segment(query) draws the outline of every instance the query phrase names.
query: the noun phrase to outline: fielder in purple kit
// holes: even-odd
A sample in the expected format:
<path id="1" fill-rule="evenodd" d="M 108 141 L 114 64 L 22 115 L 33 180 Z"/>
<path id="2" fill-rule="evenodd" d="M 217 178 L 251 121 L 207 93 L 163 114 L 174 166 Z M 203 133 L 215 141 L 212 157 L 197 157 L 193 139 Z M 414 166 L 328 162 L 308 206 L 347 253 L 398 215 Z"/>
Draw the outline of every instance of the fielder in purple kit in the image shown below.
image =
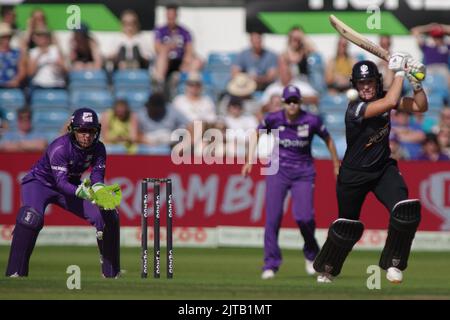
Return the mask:
<path id="1" fill-rule="evenodd" d="M 279 134 L 275 141 L 279 145 L 278 154 L 275 150 L 271 157 L 272 167 L 274 161 L 279 161 L 277 174 L 266 176 L 266 216 L 264 246 L 264 263 L 262 279 L 269 279 L 274 277 L 282 262 L 281 250 L 278 244 L 278 236 L 283 214 L 283 206 L 288 190 L 291 190 L 293 215 L 304 239 L 304 251 L 306 270 L 309 275 L 315 274 L 312 265 L 319 250 L 318 244 L 315 238 L 315 224 L 313 203 L 314 183 L 316 173 L 313 158 L 311 154 L 311 145 L 313 136 L 317 135 L 324 140 L 330 152 L 334 165 L 334 172 L 336 176 L 339 169 L 339 162 L 334 142 L 319 116 L 304 111 L 300 108 L 302 99 L 300 91 L 297 87 L 290 85 L 284 88 L 282 96 L 284 109 L 267 115 L 258 129 L 272 130 L 277 129 Z M 253 161 L 251 153 L 247 162 L 242 169 L 242 173 L 245 177 L 250 172 Z"/>
<path id="2" fill-rule="evenodd" d="M 97 241 L 101 257 L 103 276 L 109 278 L 118 277 L 120 270 L 120 261 L 119 254 L 120 248 L 119 215 L 115 208 L 120 204 L 121 194 L 119 185 L 105 186 L 104 181 L 106 162 L 106 155 L 105 146 L 99 140 L 101 126 L 100 126 L 96 112 L 87 108 L 80 108 L 73 113 L 69 127 L 69 132 L 53 141 L 42 156 L 23 179 L 21 185 L 21 195 L 22 205 L 17 215 L 6 275 L 10 277 L 21 277 L 28 276 L 29 260 L 35 245 L 38 235 L 44 224 L 44 213 L 46 208 L 50 203 L 55 204 L 69 211 L 87 221 L 96 228 Z M 90 166 L 92 170 L 89 178 L 81 182 L 81 176 Z"/>

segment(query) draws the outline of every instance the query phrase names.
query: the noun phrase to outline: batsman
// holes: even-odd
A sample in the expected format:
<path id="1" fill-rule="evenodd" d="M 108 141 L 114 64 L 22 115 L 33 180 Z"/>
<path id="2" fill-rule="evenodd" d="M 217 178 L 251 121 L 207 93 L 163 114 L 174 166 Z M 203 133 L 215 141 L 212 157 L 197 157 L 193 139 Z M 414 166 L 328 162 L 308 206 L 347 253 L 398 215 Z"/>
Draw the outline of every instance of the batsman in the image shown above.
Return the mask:
<path id="1" fill-rule="evenodd" d="M 362 206 L 368 193 L 372 191 L 390 214 L 387 237 L 378 265 L 387 272 L 386 276 L 390 282 L 399 283 L 403 281 L 403 272 L 407 267 L 411 246 L 421 218 L 421 206 L 418 199 L 408 199 L 408 188 L 398 169 L 397 162 L 390 157 L 389 136 L 391 126 L 390 117 L 391 110 L 401 110 L 411 112 L 426 112 L 428 108 L 427 97 L 419 80 L 412 75 L 419 73 L 425 74 L 425 66 L 404 53 L 394 53 L 389 59 L 389 69 L 395 73 L 394 81 L 388 91 L 383 91 L 382 77 L 374 63 L 370 61 L 361 61 L 355 64 L 352 69 L 351 83 L 358 93 L 357 99 L 349 102 L 345 117 L 347 148 L 340 169 L 337 181 L 337 194 L 339 218 L 331 224 L 326 241 L 314 262 L 314 268 L 319 274 L 317 282 L 330 282 L 339 274 L 347 256 L 363 234 L 364 226 L 359 220 Z M 413 88 L 413 97 L 401 97 L 403 82 L 406 76 Z M 380 214 L 378 211 L 370 214 Z"/>
<path id="2" fill-rule="evenodd" d="M 99 141 L 101 127 L 96 112 L 88 108 L 80 108 L 73 113 L 68 129 L 68 133 L 55 139 L 49 146 L 43 155 L 22 180 L 21 185 L 21 201 L 22 205 L 17 215 L 6 273 L 7 277 L 27 277 L 29 272 L 29 261 L 39 233 L 44 225 L 44 214 L 46 207 L 53 203 L 87 221 L 96 228 L 96 236 L 101 259 L 101 268 L 103 276 L 107 278 L 117 278 L 120 273 L 120 248 L 119 215 L 116 209 L 121 203 L 121 191 L 118 184 L 108 186 L 104 184 L 104 180 L 106 164 L 106 152 L 104 144 Z M 90 179 L 81 180 L 82 174 L 91 166 Z"/>

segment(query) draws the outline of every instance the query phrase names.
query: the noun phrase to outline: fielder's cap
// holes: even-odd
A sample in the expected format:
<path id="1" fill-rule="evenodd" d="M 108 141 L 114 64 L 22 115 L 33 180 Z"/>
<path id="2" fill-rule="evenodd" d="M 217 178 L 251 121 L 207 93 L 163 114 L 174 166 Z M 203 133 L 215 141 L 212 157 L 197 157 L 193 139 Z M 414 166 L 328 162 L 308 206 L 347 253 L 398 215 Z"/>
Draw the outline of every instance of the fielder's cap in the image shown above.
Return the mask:
<path id="1" fill-rule="evenodd" d="M 444 36 L 445 33 L 443 27 L 440 25 L 436 25 L 431 28 L 430 33 L 429 33 L 431 37 L 435 37 L 439 38 Z"/>
<path id="2" fill-rule="evenodd" d="M 302 96 L 300 91 L 299 88 L 293 85 L 289 85 L 284 88 L 282 96 L 283 101 L 286 101 L 290 99 L 295 99 L 300 100 Z"/>
<path id="3" fill-rule="evenodd" d="M 13 31 L 10 25 L 7 23 L 2 22 L 1 24 L 0 22 L 0 37 L 11 36 L 13 35 Z"/>
<path id="4" fill-rule="evenodd" d="M 255 91 L 257 86 L 256 81 L 253 80 L 250 76 L 245 73 L 238 73 L 238 74 L 234 76 L 232 80 L 228 83 L 227 90 L 231 95 L 240 97 L 244 97 L 252 95 Z"/>

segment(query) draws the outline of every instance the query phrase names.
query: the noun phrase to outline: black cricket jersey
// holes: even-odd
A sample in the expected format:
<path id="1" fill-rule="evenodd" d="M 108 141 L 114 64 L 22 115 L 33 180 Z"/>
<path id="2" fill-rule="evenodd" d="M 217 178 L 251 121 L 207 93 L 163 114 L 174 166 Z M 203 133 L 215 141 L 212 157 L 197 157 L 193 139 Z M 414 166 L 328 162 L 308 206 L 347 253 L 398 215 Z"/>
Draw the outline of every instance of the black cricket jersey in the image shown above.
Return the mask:
<path id="1" fill-rule="evenodd" d="M 389 161 L 391 153 L 389 143 L 389 136 L 391 127 L 390 118 L 390 110 L 380 115 L 365 119 L 364 115 L 369 102 L 365 102 L 359 99 L 349 103 L 345 117 L 347 147 L 342 164 L 344 167 L 355 170 L 372 172 L 383 168 Z"/>

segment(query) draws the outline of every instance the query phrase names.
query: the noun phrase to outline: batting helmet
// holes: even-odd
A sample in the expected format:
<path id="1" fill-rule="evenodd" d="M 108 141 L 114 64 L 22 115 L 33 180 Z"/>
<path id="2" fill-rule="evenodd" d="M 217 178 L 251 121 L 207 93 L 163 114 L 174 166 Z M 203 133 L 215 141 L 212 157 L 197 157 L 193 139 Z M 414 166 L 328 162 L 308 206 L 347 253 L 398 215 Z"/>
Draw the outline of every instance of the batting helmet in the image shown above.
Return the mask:
<path id="1" fill-rule="evenodd" d="M 359 62 L 354 65 L 352 71 L 352 75 L 350 81 L 353 87 L 356 88 L 356 83 L 358 80 L 371 79 L 376 79 L 377 87 L 376 91 L 378 96 L 382 94 L 383 89 L 382 80 L 382 76 L 374 62 L 368 60 L 364 60 Z"/>

